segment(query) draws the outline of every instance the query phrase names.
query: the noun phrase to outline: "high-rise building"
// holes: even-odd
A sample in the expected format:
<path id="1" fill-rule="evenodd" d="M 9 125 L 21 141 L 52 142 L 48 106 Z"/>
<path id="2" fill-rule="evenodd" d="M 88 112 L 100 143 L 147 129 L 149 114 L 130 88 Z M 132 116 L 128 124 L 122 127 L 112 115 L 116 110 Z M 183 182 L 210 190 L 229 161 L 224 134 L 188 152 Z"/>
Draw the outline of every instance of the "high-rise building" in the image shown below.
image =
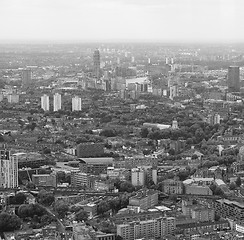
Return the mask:
<path id="1" fill-rule="evenodd" d="M 45 94 L 41 97 L 41 108 L 45 111 L 49 111 L 49 96 Z"/>
<path id="2" fill-rule="evenodd" d="M 82 105 L 81 98 L 77 96 L 73 97 L 75 98 L 72 98 L 72 111 L 81 111 L 82 107 Z"/>
<path id="3" fill-rule="evenodd" d="M 131 181 L 133 186 L 144 186 L 145 184 L 146 177 L 146 173 L 144 169 L 140 168 L 135 168 L 131 170 Z"/>
<path id="4" fill-rule="evenodd" d="M 240 70 L 238 66 L 230 66 L 228 69 L 228 90 L 231 92 L 239 92 L 240 90 Z"/>
<path id="5" fill-rule="evenodd" d="M 93 56 L 94 72 L 95 77 L 98 79 L 100 78 L 100 53 L 98 49 L 96 51 L 95 49 Z"/>
<path id="6" fill-rule="evenodd" d="M 59 93 L 55 93 L 54 97 L 53 98 L 53 111 L 57 111 L 61 109 L 61 95 Z"/>
<path id="7" fill-rule="evenodd" d="M 173 85 L 172 87 L 171 85 L 169 90 L 170 90 L 169 98 L 172 100 L 175 99 L 173 98 L 178 96 L 178 86 L 177 85 Z"/>
<path id="8" fill-rule="evenodd" d="M 18 187 L 18 158 L 16 154 L 11 155 L 9 150 L 3 149 L 1 150 L 0 151 L 0 158 L 1 156 L 0 163 L 0 187 L 3 188 L 14 188 Z"/>
<path id="9" fill-rule="evenodd" d="M 30 69 L 24 69 L 22 72 L 22 86 L 26 87 L 30 85 L 32 82 L 32 73 Z"/>

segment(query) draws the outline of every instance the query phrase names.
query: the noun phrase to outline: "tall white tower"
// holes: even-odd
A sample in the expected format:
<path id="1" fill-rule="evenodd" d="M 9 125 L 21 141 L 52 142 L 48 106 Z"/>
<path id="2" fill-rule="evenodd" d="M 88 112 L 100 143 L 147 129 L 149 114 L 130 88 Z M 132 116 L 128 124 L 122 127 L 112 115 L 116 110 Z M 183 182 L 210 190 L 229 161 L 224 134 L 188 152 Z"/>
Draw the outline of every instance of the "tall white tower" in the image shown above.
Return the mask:
<path id="1" fill-rule="evenodd" d="M 0 163 L 0 187 L 3 188 L 17 188 L 18 186 L 18 156 L 15 154 L 11 156 L 10 153 L 10 151 L 4 149 L 0 151 L 1 158 Z"/>
<path id="2" fill-rule="evenodd" d="M 45 111 L 49 111 L 49 96 L 45 94 L 41 97 L 41 108 Z"/>
<path id="3" fill-rule="evenodd" d="M 82 107 L 81 100 L 81 98 L 77 96 L 76 95 L 73 99 L 72 97 L 72 111 L 81 111 Z"/>
<path id="4" fill-rule="evenodd" d="M 54 97 L 53 98 L 53 111 L 57 111 L 61 109 L 61 95 L 59 93 L 55 93 Z"/>

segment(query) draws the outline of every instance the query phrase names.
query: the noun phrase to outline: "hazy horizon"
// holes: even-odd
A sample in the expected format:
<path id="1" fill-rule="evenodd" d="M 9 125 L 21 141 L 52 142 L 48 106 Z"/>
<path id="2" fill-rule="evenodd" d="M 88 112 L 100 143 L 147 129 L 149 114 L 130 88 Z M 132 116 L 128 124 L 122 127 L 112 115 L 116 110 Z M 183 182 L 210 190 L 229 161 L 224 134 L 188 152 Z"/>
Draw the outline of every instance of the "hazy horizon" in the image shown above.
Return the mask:
<path id="1" fill-rule="evenodd" d="M 44 42 L 57 43 L 120 42 L 133 42 L 182 43 L 239 43 L 244 42 L 244 34 L 239 25 L 244 22 L 244 15 L 241 13 L 244 8 L 244 1 L 240 0 L 0 0 L 0 26 L 1 30 L 0 39 L 0 43 L 19 43 L 17 42 L 40 43 Z"/>

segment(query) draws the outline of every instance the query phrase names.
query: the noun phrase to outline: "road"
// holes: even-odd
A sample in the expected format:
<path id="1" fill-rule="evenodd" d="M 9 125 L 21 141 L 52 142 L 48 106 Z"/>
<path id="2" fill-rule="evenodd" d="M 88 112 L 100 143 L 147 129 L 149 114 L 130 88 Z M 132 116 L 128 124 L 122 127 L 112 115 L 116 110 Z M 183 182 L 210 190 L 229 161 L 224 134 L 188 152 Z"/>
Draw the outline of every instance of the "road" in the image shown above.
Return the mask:
<path id="1" fill-rule="evenodd" d="M 58 231 L 62 240 L 68 240 L 67 235 L 68 235 L 65 229 L 65 227 L 60 219 L 48 208 L 44 206 L 43 206 L 49 214 L 56 218 L 57 220 L 57 233 Z"/>

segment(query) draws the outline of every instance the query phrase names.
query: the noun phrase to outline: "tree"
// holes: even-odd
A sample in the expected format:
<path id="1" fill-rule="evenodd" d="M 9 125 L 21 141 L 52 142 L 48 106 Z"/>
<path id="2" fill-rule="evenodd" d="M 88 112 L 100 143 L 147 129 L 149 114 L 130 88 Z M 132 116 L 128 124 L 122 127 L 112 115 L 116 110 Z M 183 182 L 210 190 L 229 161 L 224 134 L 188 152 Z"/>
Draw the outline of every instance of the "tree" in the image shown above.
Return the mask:
<path id="1" fill-rule="evenodd" d="M 147 128 L 142 128 L 141 130 L 141 134 L 140 132 L 142 138 L 147 138 L 149 132 Z"/>
<path id="2" fill-rule="evenodd" d="M 35 188 L 35 184 L 31 182 L 28 182 L 25 187 L 30 190 L 36 189 Z"/>
<path id="3" fill-rule="evenodd" d="M 82 209 L 81 211 L 80 209 L 80 211 L 76 213 L 75 218 L 76 221 L 87 221 L 88 217 L 88 213 Z"/>
<path id="4" fill-rule="evenodd" d="M 25 194 L 21 192 L 20 192 L 16 194 L 13 199 L 13 203 L 16 204 L 23 204 L 25 202 L 26 198 Z"/>
<path id="5" fill-rule="evenodd" d="M 53 216 L 49 214 L 50 215 L 46 214 L 42 216 L 41 215 L 40 221 L 43 226 L 51 223 L 56 221 L 56 218 Z"/>
<path id="6" fill-rule="evenodd" d="M 242 183 L 240 176 L 239 175 L 235 182 L 237 187 L 240 187 Z"/>
<path id="7" fill-rule="evenodd" d="M 35 216 L 41 217 L 42 216 L 46 214 L 47 213 L 46 209 L 42 206 L 38 204 L 23 204 L 19 206 L 18 212 L 18 216 L 24 219 L 29 217 L 32 218 Z"/>
<path id="8" fill-rule="evenodd" d="M 44 191 L 46 190 L 41 190 L 38 195 L 37 198 L 39 203 L 40 203 L 46 206 L 49 206 L 55 201 L 54 194 L 50 192 Z"/>
<path id="9" fill-rule="evenodd" d="M 103 214 L 109 210 L 110 208 L 110 206 L 108 202 L 106 201 L 102 201 L 98 204 L 97 209 L 97 213 L 99 214 Z"/>
<path id="10" fill-rule="evenodd" d="M 46 147 L 43 151 L 43 154 L 51 154 L 51 149 L 47 148 Z"/>
<path id="11" fill-rule="evenodd" d="M 107 128 L 108 129 L 104 129 L 100 132 L 100 136 L 110 137 L 114 137 L 118 134 L 117 133 L 115 129 Z"/>
<path id="12" fill-rule="evenodd" d="M 0 213 L 0 232 L 5 232 L 12 231 L 20 229 L 21 225 L 21 221 L 19 217 L 16 215 L 12 215 L 5 212 L 1 212 L 3 213 Z"/>
<path id="13" fill-rule="evenodd" d="M 236 183 L 235 182 L 231 182 L 229 186 L 230 190 L 235 190 L 236 188 Z"/>
<path id="14" fill-rule="evenodd" d="M 120 185 L 119 190 L 121 192 L 131 192 L 135 191 L 135 188 L 130 182 L 126 181 L 124 183 L 123 181 Z"/>
<path id="15" fill-rule="evenodd" d="M 64 218 L 67 213 L 69 209 L 68 205 L 64 203 L 61 203 L 57 204 L 57 206 L 55 206 L 56 211 L 58 214 L 60 218 Z"/>

